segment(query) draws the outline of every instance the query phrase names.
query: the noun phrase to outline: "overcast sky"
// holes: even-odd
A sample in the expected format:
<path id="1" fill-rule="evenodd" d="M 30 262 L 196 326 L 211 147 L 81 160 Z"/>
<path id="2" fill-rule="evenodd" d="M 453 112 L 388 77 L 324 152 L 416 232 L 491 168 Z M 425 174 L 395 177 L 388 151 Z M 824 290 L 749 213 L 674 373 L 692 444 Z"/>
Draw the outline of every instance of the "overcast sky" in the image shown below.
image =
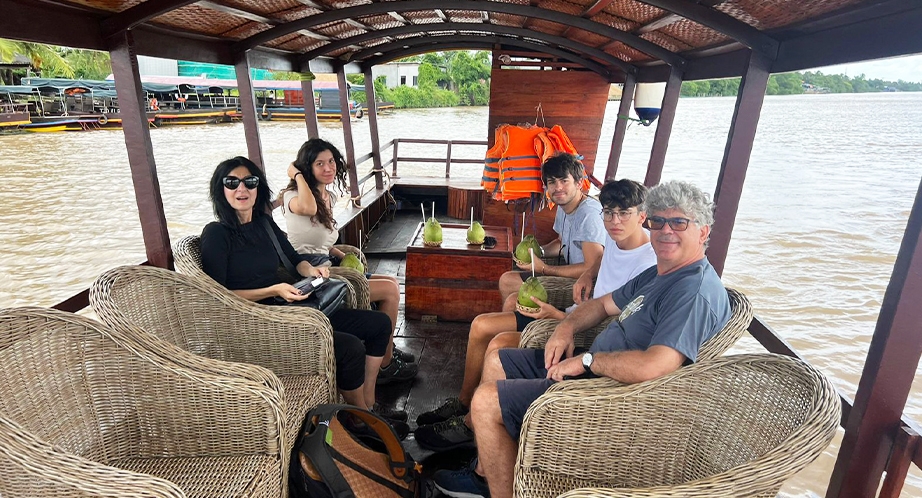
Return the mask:
<path id="1" fill-rule="evenodd" d="M 901 79 L 908 82 L 922 82 L 922 55 L 909 56 L 872 61 L 816 68 L 825 74 L 846 74 L 850 77 L 854 77 L 863 73 L 869 79 L 877 78 L 888 81 L 897 81 Z"/>

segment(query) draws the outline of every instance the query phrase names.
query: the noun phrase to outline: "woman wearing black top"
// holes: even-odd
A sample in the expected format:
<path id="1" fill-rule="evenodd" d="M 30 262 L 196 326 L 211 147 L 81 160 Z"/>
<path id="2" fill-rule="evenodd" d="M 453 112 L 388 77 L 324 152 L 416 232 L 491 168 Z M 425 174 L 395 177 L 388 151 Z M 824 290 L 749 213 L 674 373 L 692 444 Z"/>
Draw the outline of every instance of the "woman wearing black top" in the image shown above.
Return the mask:
<path id="1" fill-rule="evenodd" d="M 284 282 L 277 274 L 280 261 L 273 244 L 262 224 L 263 218 L 275 233 L 282 249 L 302 276 L 328 276 L 328 269 L 314 267 L 297 253 L 269 214 L 272 196 L 263 171 L 247 158 L 238 156 L 220 163 L 213 174 L 210 184 L 210 195 L 217 221 L 208 224 L 201 234 L 203 270 L 215 280 L 245 299 L 265 304 L 277 304 L 277 297 L 292 305 L 309 297 L 290 284 Z M 389 341 L 391 329 L 390 319 L 384 313 L 367 310 L 341 309 L 329 317 L 333 332 L 337 384 L 345 400 L 350 404 L 368 409 L 374 406 L 376 377 Z M 406 412 L 390 412 L 385 415 L 402 422 L 406 420 Z"/>

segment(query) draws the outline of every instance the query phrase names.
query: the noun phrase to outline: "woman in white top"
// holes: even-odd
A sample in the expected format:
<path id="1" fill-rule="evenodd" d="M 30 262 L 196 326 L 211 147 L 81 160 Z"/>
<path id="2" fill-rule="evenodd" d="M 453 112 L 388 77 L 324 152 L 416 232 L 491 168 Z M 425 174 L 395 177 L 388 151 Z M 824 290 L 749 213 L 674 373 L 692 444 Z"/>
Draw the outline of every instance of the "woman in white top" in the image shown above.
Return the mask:
<path id="1" fill-rule="evenodd" d="M 295 160 L 288 168 L 289 184 L 282 192 L 282 207 L 287 226 L 289 241 L 300 254 L 326 254 L 340 259 L 346 255 L 334 247 L 339 235 L 332 212 L 335 199 L 329 188 L 332 184 L 340 191 L 345 190 L 347 169 L 344 158 L 335 146 L 319 138 L 312 138 L 302 145 Z M 393 348 L 393 329 L 396 325 L 399 301 L 399 285 L 395 277 L 385 275 L 371 274 L 368 279 L 370 300 L 377 304 L 378 309 L 390 317 L 392 325 L 392 338 L 378 377 L 378 384 L 414 378 L 419 367 L 413 363 L 413 355 Z"/>

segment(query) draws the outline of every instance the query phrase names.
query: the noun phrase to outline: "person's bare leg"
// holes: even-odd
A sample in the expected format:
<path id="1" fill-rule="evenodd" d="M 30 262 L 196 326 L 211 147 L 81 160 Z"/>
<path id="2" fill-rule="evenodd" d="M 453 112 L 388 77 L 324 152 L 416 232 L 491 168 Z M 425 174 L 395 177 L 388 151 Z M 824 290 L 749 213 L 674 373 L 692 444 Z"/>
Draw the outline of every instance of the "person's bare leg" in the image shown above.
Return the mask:
<path id="1" fill-rule="evenodd" d="M 487 313 L 479 315 L 472 321 L 469 335 L 465 360 L 465 366 L 463 382 L 459 397 L 462 404 L 469 407 L 475 390 L 480 383 L 484 360 L 484 356 L 488 346 L 496 335 L 507 331 L 512 331 L 516 329 L 516 319 L 514 313 L 499 312 L 495 313 Z"/>
<path id="2" fill-rule="evenodd" d="M 344 390 L 339 390 L 344 399 L 346 403 L 363 409 L 369 409 L 369 407 L 366 403 L 364 397 L 364 390 L 362 386 L 353 390 L 346 391 Z"/>
<path id="3" fill-rule="evenodd" d="M 396 282 L 389 279 L 373 279 L 368 281 L 369 285 L 370 302 L 378 302 L 378 310 L 386 314 L 391 319 L 392 330 L 389 342 L 383 358 L 382 366 L 387 367 L 390 363 L 392 358 L 393 348 L 393 341 L 397 320 L 399 304 L 399 287 Z"/>
<path id="4" fill-rule="evenodd" d="M 519 348 L 520 341 L 522 336 L 522 332 L 515 332 L 507 331 L 497 335 L 491 340 L 486 349 L 484 356 L 488 356 L 495 351 L 506 348 Z"/>
<path id="5" fill-rule="evenodd" d="M 508 296 L 512 294 L 516 294 L 523 281 L 519 272 L 517 271 L 508 271 L 501 276 L 499 282 L 499 291 L 504 302 L 505 302 Z M 504 307 L 504 311 L 508 311 Z"/>
<path id="6" fill-rule="evenodd" d="M 365 368 L 364 399 L 367 407 L 372 407 L 375 402 L 375 388 L 377 376 L 382 362 L 382 357 L 365 356 Z"/>
<path id="7" fill-rule="evenodd" d="M 518 297 L 518 293 L 517 291 L 514 293 L 509 295 L 505 300 L 503 306 L 503 312 L 512 312 L 516 310 L 516 306 Z"/>
<path id="8" fill-rule="evenodd" d="M 513 489 L 513 476 L 517 445 L 507 431 L 503 422 L 499 402 L 496 380 L 482 383 L 475 393 L 472 403 L 473 424 L 479 459 L 475 472 L 485 477 L 490 490 L 490 498 L 511 498 Z M 498 354 L 494 353 L 489 358 L 498 360 Z M 496 372 L 491 372 L 491 377 L 496 376 Z"/>

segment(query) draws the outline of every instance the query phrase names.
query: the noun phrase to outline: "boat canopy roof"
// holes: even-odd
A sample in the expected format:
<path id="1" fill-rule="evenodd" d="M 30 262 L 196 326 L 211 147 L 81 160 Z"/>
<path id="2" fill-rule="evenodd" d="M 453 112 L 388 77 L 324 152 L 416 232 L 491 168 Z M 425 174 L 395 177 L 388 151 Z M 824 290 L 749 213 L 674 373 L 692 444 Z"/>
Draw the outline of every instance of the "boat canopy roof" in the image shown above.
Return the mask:
<path id="1" fill-rule="evenodd" d="M 0 93 L 19 94 L 31 94 L 35 91 L 34 87 L 29 86 L 25 85 L 0 85 Z"/>
<path id="2" fill-rule="evenodd" d="M 300 72 L 334 72 L 339 65 L 353 72 L 410 55 L 438 50 L 483 49 L 515 57 L 562 61 L 571 70 L 591 70 L 613 81 L 622 81 L 627 73 L 636 74 L 639 81 L 665 81 L 671 68 L 681 68 L 684 80 L 742 75 L 751 49 L 771 62 L 772 73 L 922 52 L 922 40 L 916 29 L 922 22 L 922 3 L 917 0 L 802 0 L 798 1 L 738 0 L 546 0 L 540 2 L 516 0 L 311 0 L 268 2 L 261 0 L 217 0 L 202 2 L 175 0 L 47 0 L 42 2 L 7 0 L 0 22 L 0 31 L 8 38 L 107 51 L 113 35 L 130 33 L 137 54 L 232 65 L 246 52 L 251 67 Z"/>

